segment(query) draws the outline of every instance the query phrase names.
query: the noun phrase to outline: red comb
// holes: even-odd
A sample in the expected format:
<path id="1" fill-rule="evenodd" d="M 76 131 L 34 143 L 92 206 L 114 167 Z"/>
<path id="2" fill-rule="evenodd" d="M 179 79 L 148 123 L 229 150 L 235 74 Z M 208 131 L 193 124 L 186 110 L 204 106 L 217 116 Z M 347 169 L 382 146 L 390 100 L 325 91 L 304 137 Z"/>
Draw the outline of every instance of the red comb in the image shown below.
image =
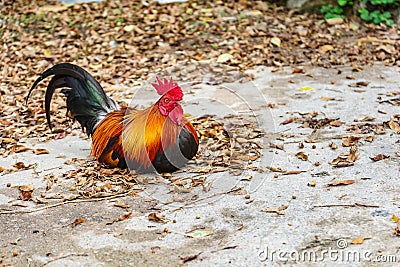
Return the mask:
<path id="1" fill-rule="evenodd" d="M 161 95 L 163 95 L 169 91 L 179 86 L 178 85 L 178 84 L 173 81 L 172 77 L 171 76 L 169 82 L 167 78 L 164 78 L 163 82 L 159 77 L 156 77 L 158 84 L 156 83 L 152 83 L 152 86 L 156 89 L 158 94 Z"/>

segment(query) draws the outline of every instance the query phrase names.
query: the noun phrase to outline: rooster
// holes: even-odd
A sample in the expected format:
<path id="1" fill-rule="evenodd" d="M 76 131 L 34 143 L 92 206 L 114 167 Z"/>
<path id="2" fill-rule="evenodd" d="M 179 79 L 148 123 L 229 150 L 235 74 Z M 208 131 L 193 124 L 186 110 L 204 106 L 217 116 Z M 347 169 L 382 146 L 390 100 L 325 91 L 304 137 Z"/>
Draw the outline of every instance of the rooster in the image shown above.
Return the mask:
<path id="1" fill-rule="evenodd" d="M 197 154 L 199 140 L 195 128 L 184 116 L 182 107 L 179 102 L 183 97 L 183 93 L 180 87 L 171 78 L 162 80 L 157 77 L 157 83 L 151 83 L 161 97 L 155 104 L 143 110 L 138 110 L 128 107 L 120 108 L 115 101 L 108 97 L 99 83 L 86 71 L 80 67 L 69 63 L 60 63 L 44 71 L 32 86 L 28 94 L 27 100 L 35 87 L 45 78 L 53 76 L 48 85 L 45 95 L 45 109 L 47 122 L 50 128 L 50 105 L 53 94 L 57 88 L 65 88 L 60 91 L 66 95 L 67 108 L 74 120 L 78 121 L 87 135 L 92 137 L 92 147 L 91 154 L 100 162 L 112 167 L 128 168 L 143 172 L 151 172 L 155 170 L 160 173 L 173 172 L 181 168 L 192 158 Z"/>

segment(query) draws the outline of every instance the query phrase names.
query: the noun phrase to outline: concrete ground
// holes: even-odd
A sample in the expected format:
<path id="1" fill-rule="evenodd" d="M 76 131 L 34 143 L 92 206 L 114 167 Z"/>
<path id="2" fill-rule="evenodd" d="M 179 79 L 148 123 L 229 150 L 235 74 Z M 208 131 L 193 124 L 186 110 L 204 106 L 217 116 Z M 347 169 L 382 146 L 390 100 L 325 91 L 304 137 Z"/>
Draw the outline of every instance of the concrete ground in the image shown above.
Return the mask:
<path id="1" fill-rule="evenodd" d="M 254 81 L 220 86 L 198 84 L 186 98 L 185 111 L 196 116 L 214 113 L 220 117 L 229 114 L 239 114 L 256 120 L 267 134 L 260 141 L 264 146 L 262 158 L 251 165 L 264 172 L 247 169 L 241 176 L 233 176 L 227 171 L 208 176 L 211 186 L 209 191 L 198 188 L 188 193 L 170 191 L 170 182 L 159 175 L 148 175 L 139 186 L 138 194 L 100 200 L 66 201 L 64 205 L 54 205 L 61 199 L 46 199 L 49 203 L 42 204 L 18 200 L 19 192 L 16 186 L 33 184 L 35 197 L 45 194 L 67 198 L 75 192 L 70 190 L 75 182 L 60 175 L 78 166 L 63 164 L 71 158 L 88 158 L 91 142 L 74 135 L 44 143 L 37 140 L 26 140 L 25 146 L 48 149 L 49 154 L 36 155 L 30 151 L 10 155 L 0 161 L 0 167 L 9 168 L 17 162 L 37 165 L 36 169 L 21 170 L 13 173 L 0 172 L 0 266 L 227 266 L 390 266 L 400 266 L 400 237 L 394 235 L 396 224 L 393 220 L 393 214 L 400 218 L 400 149 L 399 134 L 385 126 L 386 134 L 356 133 L 345 130 L 366 120 L 370 125 L 364 126 L 364 130 L 389 121 L 393 115 L 400 113 L 399 107 L 384 100 L 399 98 L 400 76 L 397 68 L 379 65 L 358 71 L 348 67 L 322 68 L 304 67 L 305 73 L 294 73 L 291 67 L 273 73 L 269 67 L 247 72 L 255 77 Z M 343 152 L 349 152 L 350 148 L 341 146 L 346 135 L 362 137 L 357 144 L 359 155 L 353 166 L 338 168 L 329 163 Z M 343 124 L 338 127 L 327 125 L 315 130 L 301 127 L 302 114 L 319 112 L 315 119 L 330 118 L 337 119 Z M 327 184 L 344 180 L 355 180 L 352 184 L 333 186 Z M 46 192 L 47 175 L 54 175 L 52 188 Z M 383 153 L 390 157 L 376 162 L 369 159 Z M 295 155 L 301 151 L 309 158 L 303 161 Z M 149 220 L 150 213 L 156 213 L 160 221 Z M 129 219 L 112 221 L 131 212 Z M 73 228 L 72 224 L 79 218 L 84 219 Z M 330 142 L 337 144 L 337 150 L 329 147 Z M 175 173 L 174 177 L 186 176 L 186 173 Z M 286 176 L 278 168 L 290 172 Z M 367 136 L 374 136 L 372 143 Z"/>

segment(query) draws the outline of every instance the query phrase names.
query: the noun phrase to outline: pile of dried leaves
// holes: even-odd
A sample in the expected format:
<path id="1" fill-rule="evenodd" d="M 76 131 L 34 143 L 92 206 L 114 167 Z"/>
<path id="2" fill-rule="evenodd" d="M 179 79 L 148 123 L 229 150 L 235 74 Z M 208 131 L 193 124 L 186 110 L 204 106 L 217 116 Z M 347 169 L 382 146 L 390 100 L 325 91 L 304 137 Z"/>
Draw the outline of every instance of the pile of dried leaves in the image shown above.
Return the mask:
<path id="1" fill-rule="evenodd" d="M 193 123 L 197 130 L 200 136 L 200 145 L 198 154 L 188 165 L 184 170 L 185 173 L 189 173 L 189 177 L 179 177 L 179 171 L 177 175 L 167 174 L 163 174 L 163 177 L 169 180 L 178 189 L 186 192 L 197 186 L 211 186 L 207 180 L 207 174 L 229 171 L 234 175 L 240 175 L 247 169 L 258 170 L 258 166 L 251 166 L 262 154 L 261 150 L 263 146 L 260 139 L 263 135 L 263 131 L 257 128 L 255 122 L 250 121 L 242 116 L 229 116 L 219 119 L 214 116 L 204 116 L 204 117 L 193 119 Z M 75 181 L 74 190 L 84 197 L 102 197 L 129 192 L 140 189 L 138 185 L 146 179 L 143 175 L 139 176 L 134 171 L 130 171 L 126 169 L 121 170 L 117 168 L 109 169 L 95 161 L 84 159 L 81 160 L 76 159 L 66 162 L 66 164 L 76 164 L 78 169 L 66 172 L 63 176 L 67 179 L 72 177 Z"/>

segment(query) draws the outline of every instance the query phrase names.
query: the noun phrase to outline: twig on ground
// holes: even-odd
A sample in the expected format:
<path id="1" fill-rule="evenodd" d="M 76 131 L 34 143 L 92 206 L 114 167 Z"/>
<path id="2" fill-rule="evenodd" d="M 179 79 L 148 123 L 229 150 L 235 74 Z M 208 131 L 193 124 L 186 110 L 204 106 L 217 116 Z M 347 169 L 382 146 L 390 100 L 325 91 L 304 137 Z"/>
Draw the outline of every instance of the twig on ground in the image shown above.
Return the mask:
<path id="1" fill-rule="evenodd" d="M 122 197 L 129 195 L 132 191 L 127 192 L 115 195 L 97 198 L 87 199 L 81 199 L 66 201 L 59 202 L 54 204 L 44 206 L 34 209 L 22 209 L 16 210 L 4 211 L 0 212 L 0 215 L 5 214 L 26 213 L 31 213 L 43 210 L 48 209 L 67 204 L 71 204 L 85 202 L 95 202 L 112 199 Z"/>
<path id="2" fill-rule="evenodd" d="M 314 205 L 313 208 L 333 207 L 363 207 L 373 208 L 377 208 L 381 207 L 377 205 L 372 205 L 359 203 L 355 203 L 353 204 L 332 204 L 318 205 Z"/>
<path id="3" fill-rule="evenodd" d="M 62 259 L 70 257 L 85 256 L 89 256 L 89 254 L 87 253 L 71 253 L 71 254 L 60 256 L 56 258 L 52 259 L 41 265 L 41 267 L 43 267 L 47 265 L 52 262 Z"/>

